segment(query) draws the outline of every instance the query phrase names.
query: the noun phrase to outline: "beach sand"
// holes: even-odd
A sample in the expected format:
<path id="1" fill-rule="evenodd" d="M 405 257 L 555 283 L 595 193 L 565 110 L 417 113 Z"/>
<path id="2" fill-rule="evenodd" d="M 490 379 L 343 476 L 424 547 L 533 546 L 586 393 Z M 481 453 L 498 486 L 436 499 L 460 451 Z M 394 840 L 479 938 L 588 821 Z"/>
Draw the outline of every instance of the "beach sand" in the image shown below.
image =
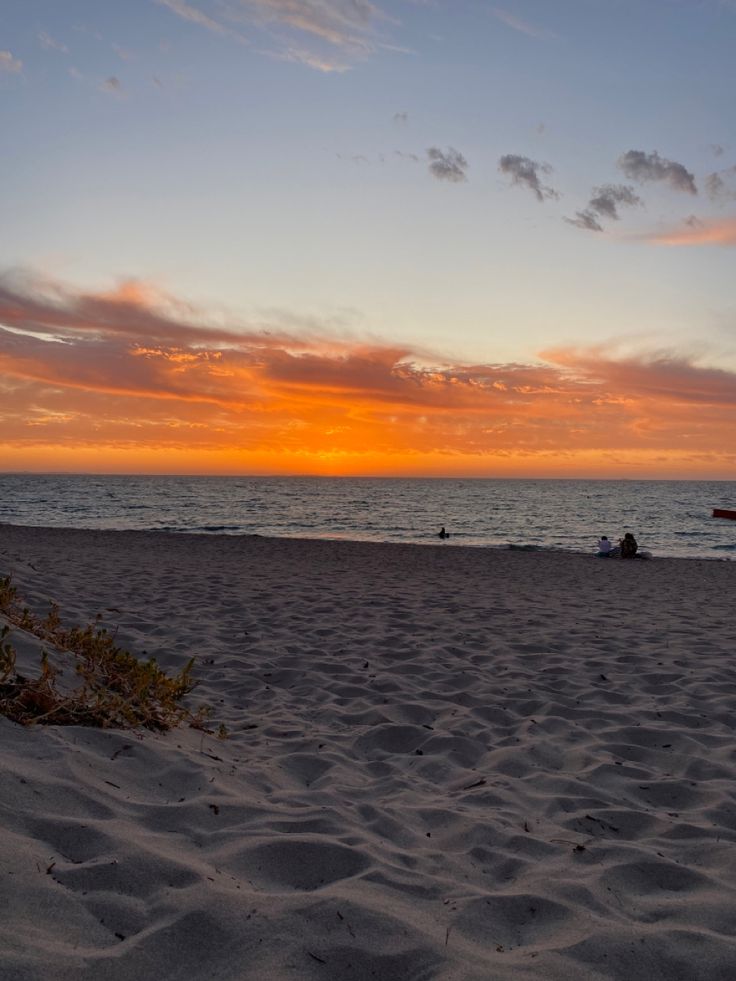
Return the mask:
<path id="1" fill-rule="evenodd" d="M 591 556 L 463 548 L 447 543 L 424 546 L 27 528 L 0 525 L 0 576 L 9 574 L 32 610 L 43 614 L 56 601 L 67 624 L 86 624 L 100 612 L 124 647 L 175 672 L 196 656 L 194 706 L 206 701 L 230 733 L 225 741 L 184 726 L 165 734 L 71 727 L 21 727 L 0 717 L 0 977 L 5 981 L 90 981 L 296 979 L 327 981 L 505 981 L 509 980 L 734 981 L 736 969 L 736 563 L 697 560 L 605 561 Z M 23 664 L 36 657 L 41 643 L 14 627 L 11 637 Z"/>

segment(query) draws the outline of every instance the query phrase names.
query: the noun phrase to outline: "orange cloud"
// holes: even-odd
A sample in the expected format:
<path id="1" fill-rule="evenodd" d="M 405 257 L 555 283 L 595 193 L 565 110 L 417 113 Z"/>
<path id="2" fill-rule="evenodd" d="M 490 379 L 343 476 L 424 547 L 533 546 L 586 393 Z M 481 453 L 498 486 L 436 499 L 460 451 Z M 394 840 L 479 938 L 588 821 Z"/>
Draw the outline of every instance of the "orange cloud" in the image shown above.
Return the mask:
<path id="1" fill-rule="evenodd" d="M 437 364 L 401 345 L 362 343 L 312 331 L 299 334 L 210 325 L 193 309 L 145 284 L 125 284 L 108 293 L 80 293 L 56 283 L 0 278 L 0 448 L 5 468 L 144 470 L 182 472 L 255 472 L 473 474 L 631 474 L 734 474 L 736 467 L 731 435 L 736 429 L 736 374 L 669 356 L 621 359 L 602 349 L 550 349 L 534 364 Z"/>
<path id="2" fill-rule="evenodd" d="M 674 246 L 693 246 L 708 245 L 731 246 L 736 245 L 736 217 L 704 221 L 697 220 L 683 227 L 662 233 L 653 234 L 648 237 L 648 241 L 658 244 Z"/>

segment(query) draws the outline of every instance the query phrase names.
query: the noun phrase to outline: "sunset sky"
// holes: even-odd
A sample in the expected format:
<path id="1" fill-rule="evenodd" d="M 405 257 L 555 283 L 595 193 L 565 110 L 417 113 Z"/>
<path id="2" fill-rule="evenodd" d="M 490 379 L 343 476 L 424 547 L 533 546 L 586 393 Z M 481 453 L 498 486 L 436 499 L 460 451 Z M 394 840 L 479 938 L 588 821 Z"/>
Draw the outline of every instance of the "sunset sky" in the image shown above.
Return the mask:
<path id="1" fill-rule="evenodd" d="M 4 0 L 0 23 L 0 470 L 264 474 L 268 473 L 497 476 L 690 477 L 736 479 L 736 0 L 87 0 Z"/>

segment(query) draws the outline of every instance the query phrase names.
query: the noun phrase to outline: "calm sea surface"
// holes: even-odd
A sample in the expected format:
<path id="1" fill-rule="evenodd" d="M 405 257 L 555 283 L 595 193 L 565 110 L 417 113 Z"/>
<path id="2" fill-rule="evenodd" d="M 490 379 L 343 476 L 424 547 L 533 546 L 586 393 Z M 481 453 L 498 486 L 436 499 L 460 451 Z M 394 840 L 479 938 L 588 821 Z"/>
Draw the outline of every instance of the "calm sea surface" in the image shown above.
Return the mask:
<path id="1" fill-rule="evenodd" d="M 601 533 L 616 541 L 626 529 L 633 531 L 641 546 L 657 556 L 736 558 L 736 521 L 711 518 L 713 507 L 736 508 L 736 482 L 537 480 L 326 478 L 247 478 L 0 474 L 0 523 L 106 529 L 142 529 L 185 532 L 434 543 L 441 524 L 452 534 L 445 547 L 455 544 L 498 547 L 517 546 L 590 552 Z"/>

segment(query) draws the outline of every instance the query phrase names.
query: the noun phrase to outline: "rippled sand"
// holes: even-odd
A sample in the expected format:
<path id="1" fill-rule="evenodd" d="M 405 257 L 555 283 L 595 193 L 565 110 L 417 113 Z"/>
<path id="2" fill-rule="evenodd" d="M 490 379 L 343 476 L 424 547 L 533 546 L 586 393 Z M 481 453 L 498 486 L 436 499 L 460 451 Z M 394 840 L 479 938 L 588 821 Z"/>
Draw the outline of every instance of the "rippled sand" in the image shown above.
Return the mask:
<path id="1" fill-rule="evenodd" d="M 53 727 L 24 729 L 0 718 L 0 907 L 0 977 L 17 981 L 319 979 L 323 981 L 521 980 L 730 981 L 736 976 L 736 564 L 696 560 L 602 561 L 589 556 L 419 546 L 0 527 L 0 576 L 10 573 L 32 609 L 42 613 L 56 600 L 67 623 L 86 623 L 100 612 L 127 648 L 176 671 L 194 654 L 199 685 L 190 701 L 210 703 L 231 733 L 225 742 L 185 728 L 163 735 Z M 35 657 L 39 644 L 13 629 L 21 660 Z"/>

